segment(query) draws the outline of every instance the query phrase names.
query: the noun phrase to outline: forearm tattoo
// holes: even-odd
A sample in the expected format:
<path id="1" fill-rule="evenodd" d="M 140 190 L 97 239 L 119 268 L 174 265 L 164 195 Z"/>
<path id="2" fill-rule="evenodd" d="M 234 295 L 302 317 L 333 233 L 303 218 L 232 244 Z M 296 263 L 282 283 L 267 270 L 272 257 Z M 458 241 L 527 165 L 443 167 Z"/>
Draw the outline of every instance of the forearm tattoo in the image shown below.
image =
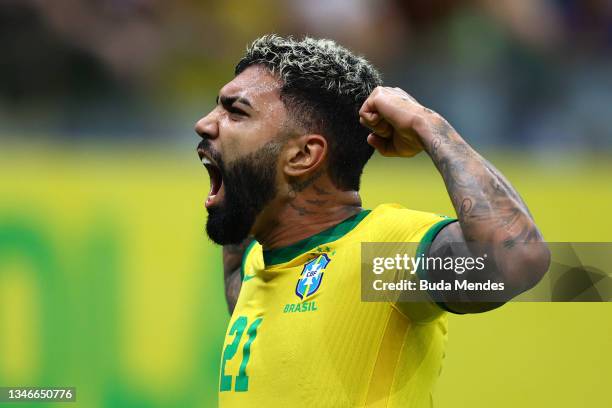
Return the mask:
<path id="1" fill-rule="evenodd" d="M 457 213 L 466 241 L 474 241 L 491 243 L 502 241 L 505 248 L 511 248 L 518 242 L 530 242 L 541 240 L 541 236 L 526 205 L 517 192 L 497 169 L 470 147 L 444 119 L 440 118 L 439 124 L 433 128 L 433 136 L 425 146 L 445 182 L 447 190 Z"/>

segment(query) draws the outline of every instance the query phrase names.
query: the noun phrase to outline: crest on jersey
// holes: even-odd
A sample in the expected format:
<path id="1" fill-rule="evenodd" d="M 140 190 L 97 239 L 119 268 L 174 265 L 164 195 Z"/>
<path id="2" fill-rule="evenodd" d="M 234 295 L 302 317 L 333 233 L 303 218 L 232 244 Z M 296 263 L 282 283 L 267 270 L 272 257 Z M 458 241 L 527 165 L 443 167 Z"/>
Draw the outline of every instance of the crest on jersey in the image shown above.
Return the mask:
<path id="1" fill-rule="evenodd" d="M 315 293 L 318 289 L 320 287 L 323 276 L 323 272 L 327 265 L 329 264 L 330 260 L 327 254 L 322 254 L 305 264 L 297 283 L 295 291 L 296 294 L 301 300 Z"/>

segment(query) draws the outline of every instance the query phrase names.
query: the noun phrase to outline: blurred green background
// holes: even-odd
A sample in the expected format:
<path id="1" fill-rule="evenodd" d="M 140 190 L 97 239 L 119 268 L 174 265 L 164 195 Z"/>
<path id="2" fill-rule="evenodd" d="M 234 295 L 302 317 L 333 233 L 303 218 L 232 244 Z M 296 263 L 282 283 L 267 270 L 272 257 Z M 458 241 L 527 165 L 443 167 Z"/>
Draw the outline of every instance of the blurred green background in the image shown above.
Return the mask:
<path id="1" fill-rule="evenodd" d="M 204 230 L 208 177 L 195 152 L 194 122 L 211 108 L 218 89 L 232 77 L 232 67 L 248 42 L 265 32 L 330 37 L 370 57 L 382 69 L 387 83 L 400 86 L 448 118 L 463 135 L 505 173 L 523 195 L 548 241 L 611 241 L 612 182 L 612 128 L 607 111 L 612 103 L 611 8 L 606 1 L 342 1 L 162 2 L 150 0 L 56 1 L 6 0 L 0 6 L 0 386 L 77 386 L 78 403 L 66 407 L 208 407 L 216 405 L 219 358 L 228 316 L 223 294 L 220 250 L 207 239 Z M 448 350 L 434 399 L 437 407 L 612 407 L 609 383 L 612 376 L 612 304 L 512 303 L 483 315 L 450 317 Z M 365 207 L 396 201 L 410 208 L 453 215 L 442 181 L 425 155 L 408 160 L 374 157 L 366 168 L 362 190 Z"/>

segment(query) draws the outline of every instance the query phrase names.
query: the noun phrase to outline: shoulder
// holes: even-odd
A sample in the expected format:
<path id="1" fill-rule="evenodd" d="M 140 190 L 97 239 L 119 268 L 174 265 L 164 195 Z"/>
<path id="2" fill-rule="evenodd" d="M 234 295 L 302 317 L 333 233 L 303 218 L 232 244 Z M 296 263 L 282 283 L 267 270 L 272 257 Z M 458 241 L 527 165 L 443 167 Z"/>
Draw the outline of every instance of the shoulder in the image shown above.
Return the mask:
<path id="1" fill-rule="evenodd" d="M 449 223 L 455 220 L 446 216 L 433 213 L 414 210 L 406 208 L 398 204 L 381 204 L 374 209 L 369 216 L 370 219 L 367 226 L 372 230 L 376 231 L 376 238 L 381 241 L 414 242 L 420 241 L 432 227 L 436 226 L 440 228 Z"/>

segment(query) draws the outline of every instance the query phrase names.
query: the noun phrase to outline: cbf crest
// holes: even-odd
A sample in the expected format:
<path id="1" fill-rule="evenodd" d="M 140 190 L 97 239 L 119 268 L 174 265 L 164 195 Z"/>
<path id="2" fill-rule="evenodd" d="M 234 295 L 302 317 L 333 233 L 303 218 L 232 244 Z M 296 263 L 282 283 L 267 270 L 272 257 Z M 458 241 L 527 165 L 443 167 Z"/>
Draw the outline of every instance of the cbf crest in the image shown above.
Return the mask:
<path id="1" fill-rule="evenodd" d="M 296 294 L 301 300 L 315 293 L 319 288 L 321 284 L 325 268 L 329 264 L 330 260 L 327 254 L 322 254 L 305 264 L 297 283 L 295 291 Z"/>

